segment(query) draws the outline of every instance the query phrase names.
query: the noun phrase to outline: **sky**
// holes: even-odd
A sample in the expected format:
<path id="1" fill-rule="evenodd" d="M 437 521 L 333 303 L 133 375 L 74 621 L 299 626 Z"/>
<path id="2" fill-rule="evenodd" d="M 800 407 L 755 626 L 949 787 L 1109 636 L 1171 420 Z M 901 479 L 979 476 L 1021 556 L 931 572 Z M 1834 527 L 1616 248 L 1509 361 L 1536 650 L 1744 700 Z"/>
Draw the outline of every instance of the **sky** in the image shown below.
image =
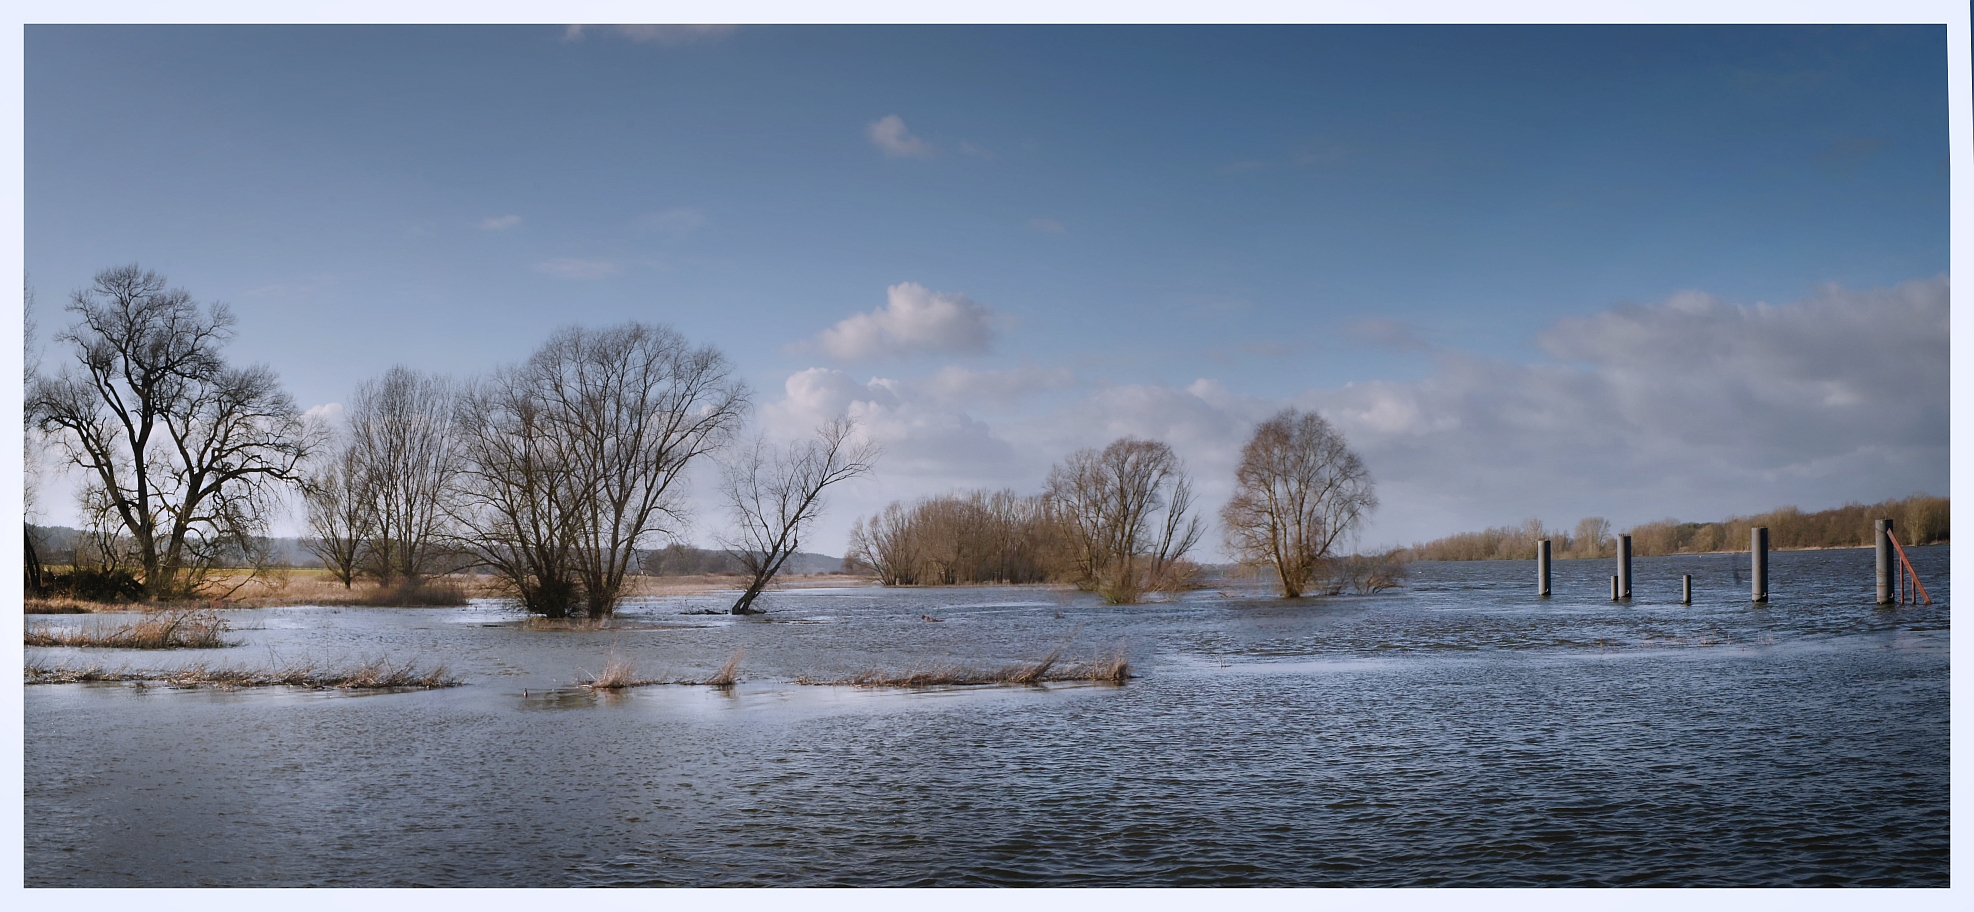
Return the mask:
<path id="1" fill-rule="evenodd" d="M 1944 26 L 589 27 L 585 26 L 31 26 L 25 29 L 25 256 L 46 368 L 60 367 L 61 305 L 100 269 L 136 262 L 239 318 L 229 358 L 273 365 L 300 406 L 332 418 L 357 384 L 398 364 L 463 378 L 523 359 L 560 326 L 659 321 L 726 353 L 753 391 L 752 429 L 785 440 L 847 413 L 885 450 L 875 475 L 838 491 L 807 549 L 842 554 L 848 524 L 890 502 L 974 487 L 1038 491 L 1053 462 L 1128 434 L 1167 441 L 1187 463 L 1209 515 L 1230 495 L 1237 453 L 1255 424 L 1284 407 L 1315 409 L 1341 430 L 1372 473 L 1382 502 L 1357 543 L 1371 548 L 1537 518 L 1563 529 L 1592 514 L 1626 525 L 1949 492 L 1949 192 L 1947 34 Z M 41 499 L 42 522 L 74 524 L 76 511 L 58 479 Z M 680 537 L 709 544 L 722 519 L 709 495 Z"/>

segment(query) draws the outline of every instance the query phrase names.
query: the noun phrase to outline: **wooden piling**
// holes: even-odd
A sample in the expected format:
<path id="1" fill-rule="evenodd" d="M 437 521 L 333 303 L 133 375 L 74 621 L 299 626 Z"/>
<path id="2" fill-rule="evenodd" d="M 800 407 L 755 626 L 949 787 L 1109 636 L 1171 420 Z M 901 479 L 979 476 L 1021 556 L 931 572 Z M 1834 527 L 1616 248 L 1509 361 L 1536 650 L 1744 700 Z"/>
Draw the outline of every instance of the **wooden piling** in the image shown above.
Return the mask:
<path id="1" fill-rule="evenodd" d="M 1632 536 L 1628 534 L 1619 535 L 1618 561 L 1619 581 L 1617 597 L 1624 600 L 1632 599 Z"/>
<path id="2" fill-rule="evenodd" d="M 1551 596 L 1551 563 L 1552 539 L 1542 539 L 1537 542 L 1538 597 L 1547 598 Z"/>
<path id="3" fill-rule="evenodd" d="M 1615 602 L 1619 600 L 1619 579 L 1615 574 L 1611 578 L 1611 600 Z"/>
<path id="4" fill-rule="evenodd" d="M 1692 578 L 1691 574 L 1684 574 L 1682 582 L 1682 596 L 1681 603 L 1685 605 L 1690 605 L 1692 600 Z"/>
<path id="5" fill-rule="evenodd" d="M 1752 600 L 1757 603 L 1767 603 L 1769 598 L 1767 574 L 1768 564 L 1769 529 L 1765 527 L 1755 527 L 1751 532 L 1751 578 Z"/>
<path id="6" fill-rule="evenodd" d="M 1891 605 L 1899 600 L 1899 583 L 1896 563 L 1891 544 L 1894 525 L 1892 519 L 1879 519 L 1874 522 L 1876 553 L 1876 604 L 1881 605 Z"/>

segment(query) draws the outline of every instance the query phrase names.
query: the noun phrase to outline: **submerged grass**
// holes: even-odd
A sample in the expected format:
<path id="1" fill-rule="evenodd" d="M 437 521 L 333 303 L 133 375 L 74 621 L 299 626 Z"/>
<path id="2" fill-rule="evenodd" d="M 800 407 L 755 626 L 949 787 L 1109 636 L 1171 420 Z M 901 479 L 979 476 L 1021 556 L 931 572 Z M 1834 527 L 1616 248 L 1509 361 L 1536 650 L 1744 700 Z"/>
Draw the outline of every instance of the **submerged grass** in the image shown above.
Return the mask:
<path id="1" fill-rule="evenodd" d="M 212 687 L 225 688 L 283 686 L 322 689 L 366 690 L 379 689 L 427 689 L 457 686 L 464 683 L 443 664 L 422 670 L 413 659 L 398 664 L 385 659 L 377 659 L 350 668 L 325 668 L 308 661 L 263 668 L 213 667 L 202 663 L 171 671 L 133 671 L 126 668 L 108 669 L 101 665 L 78 666 L 31 663 L 24 667 L 24 684 L 47 684 L 101 682 L 159 683 L 173 687 Z"/>
<path id="2" fill-rule="evenodd" d="M 997 669 L 978 669 L 952 665 L 923 667 L 900 673 L 872 669 L 843 678 L 825 679 L 798 677 L 794 683 L 805 685 L 910 688 L 945 686 L 1006 685 L 1034 685 L 1065 682 L 1094 682 L 1122 684 L 1133 676 L 1125 649 L 1121 646 L 1109 653 L 1098 651 L 1088 662 L 1062 662 L 1059 650 L 1053 650 L 1037 661 L 1012 665 Z"/>
<path id="3" fill-rule="evenodd" d="M 650 679 L 638 677 L 634 663 L 613 655 L 607 660 L 602 673 L 594 674 L 584 671 L 579 673 L 576 680 L 577 686 L 592 690 L 614 690 L 657 685 L 684 685 L 729 688 L 739 681 L 738 669 L 745 652 L 745 647 L 739 649 L 710 677 L 703 679 Z"/>
<path id="4" fill-rule="evenodd" d="M 54 628 L 47 625 L 37 625 L 25 630 L 24 643 L 28 646 L 53 647 L 93 647 L 131 649 L 225 648 L 239 644 L 223 635 L 232 628 L 217 612 L 209 609 L 170 609 L 149 614 L 134 621 L 113 626 L 96 625 L 79 628 Z"/>

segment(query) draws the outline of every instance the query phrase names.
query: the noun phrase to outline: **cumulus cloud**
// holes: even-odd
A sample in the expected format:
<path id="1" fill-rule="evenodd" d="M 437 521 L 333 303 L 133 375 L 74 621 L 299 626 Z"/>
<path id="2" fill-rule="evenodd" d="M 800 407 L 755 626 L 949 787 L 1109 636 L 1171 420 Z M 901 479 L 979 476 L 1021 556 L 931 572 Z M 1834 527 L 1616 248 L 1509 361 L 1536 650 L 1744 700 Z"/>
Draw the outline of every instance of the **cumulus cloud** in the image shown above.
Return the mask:
<path id="1" fill-rule="evenodd" d="M 619 36 L 641 43 L 654 43 L 665 46 L 673 46 L 702 41 L 717 40 L 733 32 L 737 26 L 729 24 L 660 24 L 593 26 L 574 24 L 565 27 L 564 41 L 580 41 L 591 28 L 603 28 Z"/>
<path id="2" fill-rule="evenodd" d="M 601 278 L 614 274 L 619 270 L 617 264 L 608 260 L 561 257 L 535 264 L 535 268 L 540 271 L 560 278 L 581 280 Z"/>
<path id="3" fill-rule="evenodd" d="M 1255 425 L 1285 406 L 1316 410 L 1341 430 L 1372 471 L 1383 503 L 1363 537 L 1365 545 L 1408 542 L 1535 517 L 1558 527 L 1598 514 L 1623 527 L 1662 518 L 1716 519 L 1792 503 L 1809 508 L 1946 490 L 1949 477 L 1949 280 L 1945 277 L 1874 289 L 1828 287 L 1794 303 L 1737 305 L 1698 292 L 1556 321 L 1535 337 L 1544 356 L 1522 362 L 1436 348 L 1430 374 L 1417 380 L 1359 382 L 1274 398 L 1242 394 L 1209 377 L 1181 386 L 1154 383 L 1087 386 L 1070 373 L 1033 364 L 999 371 L 946 367 L 916 378 L 860 380 L 822 367 L 790 377 L 783 398 L 764 407 L 764 416 L 785 433 L 802 433 L 828 417 L 853 414 L 886 449 L 878 486 L 842 503 L 831 536 L 889 500 L 976 486 L 1038 491 L 1049 467 L 1071 451 L 1130 435 L 1165 440 L 1186 461 L 1208 516 L 1227 500 L 1239 451 Z M 1219 559 L 1216 538 L 1201 556 Z"/>
<path id="4" fill-rule="evenodd" d="M 1371 382 L 1306 393 L 1298 402 L 1318 408 L 1344 429 L 1382 479 L 1400 486 L 1386 502 L 1406 514 L 1387 524 L 1421 537 L 1536 515 L 1558 524 L 1596 513 L 1625 524 L 1668 516 L 1705 520 L 1794 502 L 1808 507 L 1944 490 L 1948 477 L 1949 283 L 1944 277 L 1881 289 L 1849 290 L 1832 286 L 1794 303 L 1738 305 L 1690 291 L 1655 305 L 1618 307 L 1589 317 L 1559 320 L 1536 339 L 1554 363 L 1521 364 L 1443 351 L 1434 375 L 1412 383 Z"/>
<path id="5" fill-rule="evenodd" d="M 961 141 L 957 147 L 959 152 L 964 155 L 981 158 L 987 160 L 993 160 L 996 156 L 992 151 L 968 141 Z"/>
<path id="6" fill-rule="evenodd" d="M 887 356 L 926 353 L 975 353 L 987 351 L 992 335 L 990 309 L 959 294 L 934 292 L 917 283 L 907 282 L 888 287 L 886 306 L 868 313 L 857 314 L 820 333 L 817 341 L 826 353 L 844 361 L 861 361 Z"/>
<path id="7" fill-rule="evenodd" d="M 495 231 L 504 230 L 515 227 L 521 224 L 522 218 L 517 215 L 510 214 L 502 216 L 485 218 L 480 221 L 479 227 L 484 230 Z"/>
<path id="8" fill-rule="evenodd" d="M 936 148 L 929 143 L 910 133 L 901 117 L 895 114 L 886 116 L 868 125 L 867 134 L 873 144 L 888 157 L 926 158 L 936 154 Z"/>
<path id="9" fill-rule="evenodd" d="M 986 423 L 904 381 L 882 378 L 860 381 L 840 370 L 813 368 L 793 374 L 785 383 L 783 398 L 762 406 L 763 421 L 770 433 L 779 437 L 798 437 L 831 418 L 847 416 L 859 422 L 860 434 L 884 447 L 883 467 L 888 479 L 933 479 L 931 490 L 942 490 L 957 478 L 972 479 L 968 485 L 1010 484 L 1008 468 L 1016 464 L 1016 455 L 1007 442 L 995 435 Z"/>

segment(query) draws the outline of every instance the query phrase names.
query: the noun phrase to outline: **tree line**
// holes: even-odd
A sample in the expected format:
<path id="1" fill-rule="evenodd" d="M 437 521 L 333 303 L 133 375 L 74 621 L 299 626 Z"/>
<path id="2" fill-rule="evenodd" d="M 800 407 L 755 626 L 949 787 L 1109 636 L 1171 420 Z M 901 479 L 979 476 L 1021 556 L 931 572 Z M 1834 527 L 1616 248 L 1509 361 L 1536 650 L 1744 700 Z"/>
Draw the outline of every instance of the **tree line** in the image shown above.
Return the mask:
<path id="1" fill-rule="evenodd" d="M 1889 518 L 1902 545 L 1942 544 L 1950 540 L 1950 498 L 1918 494 L 1872 504 L 1851 503 L 1836 508 L 1806 513 L 1791 505 L 1760 514 L 1734 517 L 1718 522 L 1684 522 L 1668 518 L 1623 530 L 1633 538 L 1633 555 L 1641 556 L 1747 550 L 1752 528 L 1769 527 L 1771 548 L 1786 549 L 1865 547 L 1875 544 L 1874 520 Z M 1616 556 L 1617 541 L 1609 522 L 1600 517 L 1588 517 L 1572 531 L 1550 529 L 1534 518 L 1520 524 L 1458 534 L 1410 546 L 1403 554 L 1409 560 L 1527 560 L 1535 558 L 1537 540 L 1551 538 L 1553 556 L 1560 558 L 1599 558 Z"/>
<path id="2" fill-rule="evenodd" d="M 1051 469 L 1042 492 L 1023 496 L 1011 490 L 965 492 L 893 504 L 852 526 L 850 558 L 867 563 L 885 585 L 1056 582 L 1073 584 L 1116 604 L 1136 602 L 1147 593 L 1191 587 L 1201 568 L 1186 558 L 1205 533 L 1189 473 L 1167 443 L 1126 436 L 1101 449 L 1079 450 Z M 1219 513 L 1227 549 L 1245 565 L 1272 574 L 1286 597 L 1339 590 L 1344 579 L 1363 590 L 1395 583 L 1396 569 L 1387 562 L 1349 561 L 1338 556 L 1339 547 L 1377 504 L 1369 472 L 1335 429 L 1317 414 L 1289 409 L 1260 424 L 1243 449 L 1234 495 Z"/>
<path id="3" fill-rule="evenodd" d="M 397 366 L 355 389 L 340 427 L 307 420 L 267 365 L 231 366 L 222 355 L 235 319 L 224 305 L 203 306 L 155 273 L 133 266 L 104 270 L 68 304 L 77 321 L 54 338 L 75 356 L 57 374 L 32 376 L 26 404 L 29 424 L 55 440 L 84 478 L 82 505 L 93 549 L 153 600 L 198 593 L 227 555 L 253 554 L 287 491 L 301 493 L 313 550 L 347 587 L 359 576 L 411 589 L 435 575 L 472 567 L 489 571 L 530 611 L 550 616 L 610 614 L 639 555 L 685 527 L 684 482 L 688 468 L 716 455 L 731 527 L 722 540 L 749 578 L 732 611 L 744 614 L 797 548 L 822 509 L 825 489 L 870 472 L 879 453 L 841 419 L 786 447 L 739 440 L 750 394 L 718 349 L 692 344 L 670 327 L 634 322 L 598 329 L 571 326 L 559 331 L 525 360 L 461 382 Z"/>

